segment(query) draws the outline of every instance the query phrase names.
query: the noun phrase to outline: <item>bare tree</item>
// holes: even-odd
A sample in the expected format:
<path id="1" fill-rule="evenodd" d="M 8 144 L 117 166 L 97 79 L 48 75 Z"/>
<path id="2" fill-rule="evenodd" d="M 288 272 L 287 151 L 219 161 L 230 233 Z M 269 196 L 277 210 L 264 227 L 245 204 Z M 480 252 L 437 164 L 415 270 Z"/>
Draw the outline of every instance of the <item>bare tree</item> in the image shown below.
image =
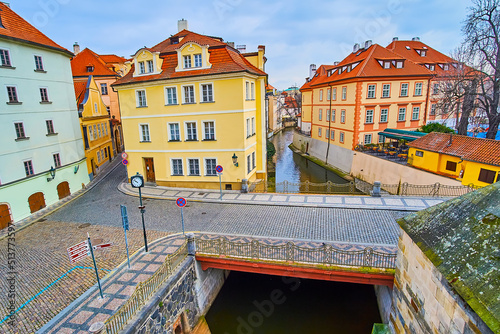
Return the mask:
<path id="1" fill-rule="evenodd" d="M 465 36 L 465 42 L 464 47 L 471 57 L 471 61 L 474 67 L 483 74 L 478 83 L 479 105 L 484 111 L 488 117 L 489 129 L 485 138 L 495 138 L 500 122 L 499 102 L 500 96 L 500 56 L 499 52 L 500 42 L 500 11 L 499 13 L 500 0 L 473 0 L 473 6 L 469 8 L 469 13 L 465 22 L 463 29 Z"/>

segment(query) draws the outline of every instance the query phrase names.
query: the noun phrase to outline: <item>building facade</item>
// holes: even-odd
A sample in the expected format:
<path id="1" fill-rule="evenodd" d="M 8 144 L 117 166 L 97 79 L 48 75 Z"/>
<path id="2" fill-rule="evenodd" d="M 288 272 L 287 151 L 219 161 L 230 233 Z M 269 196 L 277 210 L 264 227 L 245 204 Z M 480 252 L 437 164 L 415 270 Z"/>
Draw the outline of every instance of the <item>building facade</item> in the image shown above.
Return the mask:
<path id="1" fill-rule="evenodd" d="M 0 149 L 0 158 L 3 163 L 0 166 L 0 227 L 4 228 L 9 222 L 18 221 L 80 189 L 89 182 L 81 135 L 79 127 L 70 64 L 72 53 L 55 43 L 11 10 L 7 5 L 0 3 L 0 75 L 2 79 L 0 87 L 4 92 L 0 95 L 0 102 L 2 109 L 0 116 L 0 131 L 3 144 Z"/>
<path id="2" fill-rule="evenodd" d="M 266 132 L 265 95 L 266 75 L 264 71 L 264 46 L 254 55 L 244 57 L 240 52 L 218 38 L 197 34 L 181 28 L 178 33 L 151 48 L 143 48 L 137 51 L 132 60 L 132 67 L 129 73 L 113 85 L 119 96 L 124 134 L 125 147 L 129 157 L 128 173 L 129 177 L 138 172 L 145 175 L 145 181 L 167 186 L 197 188 L 220 188 L 215 166 L 223 166 L 222 182 L 224 189 L 240 189 L 242 180 L 266 179 Z"/>

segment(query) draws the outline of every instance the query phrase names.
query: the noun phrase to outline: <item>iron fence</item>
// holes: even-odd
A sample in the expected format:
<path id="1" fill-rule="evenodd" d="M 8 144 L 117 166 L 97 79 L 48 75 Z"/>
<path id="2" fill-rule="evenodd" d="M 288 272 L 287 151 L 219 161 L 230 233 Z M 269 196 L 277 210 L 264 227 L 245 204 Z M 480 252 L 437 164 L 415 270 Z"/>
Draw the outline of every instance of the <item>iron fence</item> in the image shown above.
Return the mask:
<path id="1" fill-rule="evenodd" d="M 323 183 L 314 183 L 309 181 L 301 182 L 291 182 L 286 180 L 276 183 L 262 180 L 249 183 L 249 192 L 263 193 L 267 192 L 286 193 L 306 193 L 329 194 L 352 194 L 359 193 L 353 181 L 343 184 L 337 184 L 330 181 Z"/>
<path id="2" fill-rule="evenodd" d="M 135 290 L 128 300 L 105 322 L 105 334 L 115 334 L 120 332 L 126 325 L 129 320 L 136 314 L 138 310 L 144 306 L 149 299 L 166 280 L 170 277 L 173 272 L 184 260 L 187 256 L 187 241 L 185 241 L 183 245 L 175 252 L 167 256 L 164 262 L 156 272 L 147 280 L 138 284 Z"/>
<path id="3" fill-rule="evenodd" d="M 305 247 L 296 245 L 292 242 L 288 242 L 278 245 L 272 245 L 256 240 L 252 240 L 248 242 L 237 242 L 228 240 L 225 236 L 214 239 L 203 239 L 197 236 L 196 241 L 196 253 L 202 255 L 213 255 L 230 258 L 269 261 L 300 264 L 331 265 L 357 267 L 370 267 L 388 269 L 395 269 L 396 250 L 392 253 L 383 252 L 377 251 L 370 247 L 367 247 L 361 250 L 353 250 L 349 251 L 336 248 L 331 245 L 324 244 L 318 247 Z"/>

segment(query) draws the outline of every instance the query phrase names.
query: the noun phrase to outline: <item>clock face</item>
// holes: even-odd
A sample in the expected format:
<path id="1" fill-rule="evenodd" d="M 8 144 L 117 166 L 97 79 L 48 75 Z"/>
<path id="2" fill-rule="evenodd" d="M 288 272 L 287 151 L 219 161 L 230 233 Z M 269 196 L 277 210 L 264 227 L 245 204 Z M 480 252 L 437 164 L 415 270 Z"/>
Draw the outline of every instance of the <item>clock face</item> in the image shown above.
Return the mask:
<path id="1" fill-rule="evenodd" d="M 141 187 L 143 184 L 142 178 L 138 177 L 133 177 L 132 176 L 131 181 L 132 186 L 138 188 L 136 187 Z"/>

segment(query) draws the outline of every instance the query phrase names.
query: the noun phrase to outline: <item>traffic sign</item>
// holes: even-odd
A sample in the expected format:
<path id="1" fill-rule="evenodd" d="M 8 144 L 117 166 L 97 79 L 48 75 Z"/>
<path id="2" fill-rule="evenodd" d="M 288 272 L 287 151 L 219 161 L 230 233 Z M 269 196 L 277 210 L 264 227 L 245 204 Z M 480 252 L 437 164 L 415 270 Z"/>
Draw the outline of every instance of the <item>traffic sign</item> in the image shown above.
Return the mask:
<path id="1" fill-rule="evenodd" d="M 123 159 L 122 162 L 123 165 L 127 165 L 128 164 L 128 160 L 127 159 Z"/>
<path id="2" fill-rule="evenodd" d="M 176 205 L 181 208 L 185 206 L 186 204 L 186 199 L 185 199 L 181 197 L 176 200 Z"/>
<path id="3" fill-rule="evenodd" d="M 124 151 L 121 155 L 122 159 L 127 159 L 128 158 L 128 154 L 125 152 Z"/>
<path id="4" fill-rule="evenodd" d="M 89 246 L 87 241 L 84 241 L 80 243 L 75 245 L 68 248 L 67 249 L 68 256 L 71 264 L 73 264 L 90 255 L 90 251 Z"/>
<path id="5" fill-rule="evenodd" d="M 123 205 L 121 205 L 121 209 L 122 221 L 123 227 L 125 230 L 129 230 L 129 223 L 127 211 L 127 207 Z"/>
<path id="6" fill-rule="evenodd" d="M 222 173 L 223 169 L 224 168 L 220 165 L 217 165 L 216 168 L 217 173 Z"/>
<path id="7" fill-rule="evenodd" d="M 113 243 L 106 243 L 102 244 L 93 246 L 93 250 L 101 249 L 109 247 L 113 245 Z"/>

